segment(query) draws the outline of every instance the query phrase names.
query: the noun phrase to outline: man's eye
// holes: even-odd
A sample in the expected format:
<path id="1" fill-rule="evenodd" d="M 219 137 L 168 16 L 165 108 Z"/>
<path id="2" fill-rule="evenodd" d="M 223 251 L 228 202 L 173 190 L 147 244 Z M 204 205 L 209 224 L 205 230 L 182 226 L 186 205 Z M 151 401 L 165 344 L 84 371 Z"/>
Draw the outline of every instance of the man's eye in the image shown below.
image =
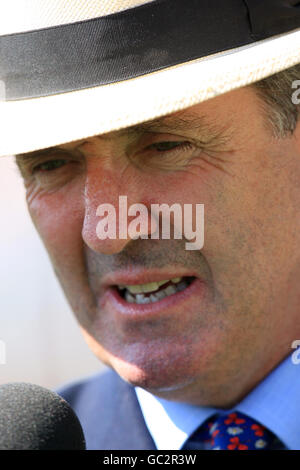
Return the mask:
<path id="1" fill-rule="evenodd" d="M 143 169 L 145 168 L 159 170 L 172 171 L 179 170 L 186 166 L 192 157 L 195 150 L 195 145 L 189 141 L 179 140 L 181 141 L 164 140 L 155 142 L 142 145 L 140 150 L 133 154 L 133 163 L 138 167 Z"/>
<path id="2" fill-rule="evenodd" d="M 186 148 L 190 145 L 189 142 L 183 141 L 163 141 L 161 142 L 155 143 L 149 146 L 148 149 L 153 149 L 158 151 L 159 152 L 165 152 L 178 148 Z"/>
<path id="3" fill-rule="evenodd" d="M 66 164 L 66 160 L 62 159 L 58 159 L 54 160 L 50 160 L 35 166 L 33 169 L 33 172 L 38 172 L 36 171 L 43 172 L 49 172 L 57 169 L 65 165 Z"/>

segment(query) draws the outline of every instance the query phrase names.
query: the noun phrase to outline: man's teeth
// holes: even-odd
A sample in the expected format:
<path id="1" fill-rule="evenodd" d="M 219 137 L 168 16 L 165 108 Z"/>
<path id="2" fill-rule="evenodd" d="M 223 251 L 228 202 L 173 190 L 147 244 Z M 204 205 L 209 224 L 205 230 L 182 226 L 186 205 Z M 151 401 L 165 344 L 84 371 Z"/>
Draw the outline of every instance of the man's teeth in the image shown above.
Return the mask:
<path id="1" fill-rule="evenodd" d="M 125 289 L 125 293 L 124 297 L 127 302 L 132 303 L 142 304 L 147 303 L 156 302 L 168 296 L 185 289 L 190 284 L 181 277 L 178 277 L 170 280 L 166 280 L 139 285 L 118 286 L 120 290 Z M 161 286 L 168 283 L 168 285 L 166 288 L 158 290 Z M 151 295 L 143 295 L 145 294 L 149 294 L 151 291 Z M 173 284 L 169 284 L 171 280 Z"/>
<path id="2" fill-rule="evenodd" d="M 153 282 L 145 284 L 135 285 L 131 285 L 119 286 L 120 290 L 121 288 L 125 288 L 132 294 L 138 294 L 154 292 L 157 290 L 163 285 L 169 282 L 170 280 L 162 280 L 164 281 Z M 182 278 L 173 278 L 171 280 L 173 283 L 177 283 L 181 281 Z"/>

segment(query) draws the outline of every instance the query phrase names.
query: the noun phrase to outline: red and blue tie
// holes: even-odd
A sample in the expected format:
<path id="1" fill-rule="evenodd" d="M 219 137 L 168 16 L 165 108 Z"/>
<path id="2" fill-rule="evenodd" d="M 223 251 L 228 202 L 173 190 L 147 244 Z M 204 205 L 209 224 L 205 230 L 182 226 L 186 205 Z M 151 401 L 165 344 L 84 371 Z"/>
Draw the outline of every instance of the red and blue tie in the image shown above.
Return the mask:
<path id="1" fill-rule="evenodd" d="M 183 447 L 184 450 L 196 450 L 200 449 L 211 450 L 267 450 L 281 448 L 282 444 L 272 432 L 248 416 L 240 412 L 233 412 L 228 414 L 216 415 L 210 418 L 191 436 Z"/>

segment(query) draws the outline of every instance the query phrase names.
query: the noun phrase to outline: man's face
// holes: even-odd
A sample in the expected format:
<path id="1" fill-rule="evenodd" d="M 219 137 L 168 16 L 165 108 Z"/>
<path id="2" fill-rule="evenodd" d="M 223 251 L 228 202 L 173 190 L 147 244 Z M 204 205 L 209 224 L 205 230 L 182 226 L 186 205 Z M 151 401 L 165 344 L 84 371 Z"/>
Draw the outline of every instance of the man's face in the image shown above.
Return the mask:
<path id="1" fill-rule="evenodd" d="M 34 223 L 47 249 L 57 275 L 89 345 L 96 355 L 127 381 L 165 398 L 203 405 L 229 406 L 245 394 L 291 351 L 291 342 L 300 335 L 300 292 L 298 286 L 300 271 L 300 134 L 299 125 L 293 136 L 278 140 L 273 137 L 262 113 L 261 104 L 252 88 L 243 88 L 156 121 L 132 128 L 64 145 L 49 151 L 17 156 L 17 160 L 25 180 L 29 210 Z M 150 209 L 151 204 L 205 204 L 205 242 L 202 250 L 186 251 L 184 239 L 98 239 L 95 229 L 100 219 L 96 212 L 99 204 L 110 203 L 115 207 L 118 221 L 120 195 L 127 195 L 128 205 L 142 203 Z M 130 286 L 181 277 L 193 280 L 186 289 L 152 303 L 142 304 L 127 302 L 118 286 Z"/>

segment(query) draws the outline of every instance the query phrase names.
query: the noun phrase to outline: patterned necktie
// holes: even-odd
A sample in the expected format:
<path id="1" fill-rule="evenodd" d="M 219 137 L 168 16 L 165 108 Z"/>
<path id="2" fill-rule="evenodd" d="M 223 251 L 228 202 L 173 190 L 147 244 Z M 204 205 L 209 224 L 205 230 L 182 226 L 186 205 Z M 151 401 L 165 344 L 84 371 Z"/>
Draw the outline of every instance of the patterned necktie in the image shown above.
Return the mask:
<path id="1" fill-rule="evenodd" d="M 251 418 L 240 412 L 233 412 L 228 414 L 216 415 L 211 417 L 202 424 L 187 441 L 182 449 L 187 450 L 197 450 L 201 449 L 210 450 L 263 450 L 278 449 L 282 448 L 282 444 L 273 433 Z"/>

